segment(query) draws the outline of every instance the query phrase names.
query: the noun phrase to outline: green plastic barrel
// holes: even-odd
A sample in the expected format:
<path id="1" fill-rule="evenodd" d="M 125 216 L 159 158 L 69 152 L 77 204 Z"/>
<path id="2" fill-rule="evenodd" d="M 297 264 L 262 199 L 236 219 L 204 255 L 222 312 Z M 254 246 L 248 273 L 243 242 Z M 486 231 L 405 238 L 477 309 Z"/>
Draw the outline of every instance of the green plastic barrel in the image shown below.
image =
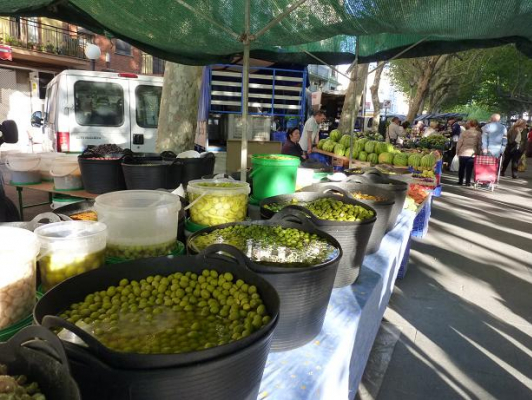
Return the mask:
<path id="1" fill-rule="evenodd" d="M 297 174 L 297 170 L 300 164 L 300 160 L 298 157 L 279 154 L 256 154 L 251 157 L 252 161 L 252 169 L 250 176 L 253 181 L 253 199 L 259 201 L 265 198 L 283 194 L 289 194 L 295 192 Z"/>

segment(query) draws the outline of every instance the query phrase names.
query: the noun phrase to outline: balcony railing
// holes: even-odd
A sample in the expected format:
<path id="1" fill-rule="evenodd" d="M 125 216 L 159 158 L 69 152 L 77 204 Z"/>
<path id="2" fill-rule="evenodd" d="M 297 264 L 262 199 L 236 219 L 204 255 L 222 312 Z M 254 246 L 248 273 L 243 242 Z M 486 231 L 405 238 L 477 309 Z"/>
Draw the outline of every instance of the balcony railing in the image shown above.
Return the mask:
<path id="1" fill-rule="evenodd" d="M 56 27 L 44 24 L 33 18 L 28 19 L 24 18 L 12 18 L 0 17 L 0 42 L 13 47 L 18 48 L 58 55 L 68 56 L 82 59 L 86 58 L 84 51 L 86 44 L 92 42 L 92 35 L 79 33 L 75 31 Z"/>

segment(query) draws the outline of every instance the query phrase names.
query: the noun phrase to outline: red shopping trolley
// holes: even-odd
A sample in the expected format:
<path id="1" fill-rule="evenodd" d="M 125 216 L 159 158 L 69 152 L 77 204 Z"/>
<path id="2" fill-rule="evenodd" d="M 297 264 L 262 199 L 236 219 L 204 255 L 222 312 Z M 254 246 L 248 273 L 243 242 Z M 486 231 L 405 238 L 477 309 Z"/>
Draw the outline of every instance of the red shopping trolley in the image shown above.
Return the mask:
<path id="1" fill-rule="evenodd" d="M 500 167 L 502 158 L 502 156 L 499 158 L 487 155 L 481 155 L 475 157 L 474 166 L 474 186 L 476 190 L 479 186 L 486 185 L 492 192 L 494 189 L 499 180 Z"/>

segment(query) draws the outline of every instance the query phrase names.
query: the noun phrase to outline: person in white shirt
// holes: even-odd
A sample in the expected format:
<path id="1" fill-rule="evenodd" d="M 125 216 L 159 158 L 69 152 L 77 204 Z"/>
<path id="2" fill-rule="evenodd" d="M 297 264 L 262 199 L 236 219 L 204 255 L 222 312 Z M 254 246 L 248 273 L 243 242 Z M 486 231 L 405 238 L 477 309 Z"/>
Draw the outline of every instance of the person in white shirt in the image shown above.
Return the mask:
<path id="1" fill-rule="evenodd" d="M 436 121 L 431 121 L 430 124 L 430 126 L 423 132 L 422 137 L 428 137 L 432 135 L 437 133 L 436 129 L 438 126 L 438 122 Z"/>
<path id="2" fill-rule="evenodd" d="M 324 112 L 318 111 L 306 121 L 301 138 L 299 143 L 303 151 L 307 152 L 309 155 L 312 151 L 312 145 L 318 142 L 319 136 L 319 125 L 325 121 L 326 117 Z"/>
<path id="3" fill-rule="evenodd" d="M 387 142 L 391 142 L 392 144 L 396 144 L 399 137 L 403 137 L 407 135 L 403 127 L 401 126 L 400 121 L 398 117 L 394 117 L 391 122 L 388 128 L 388 132 L 386 140 Z"/>

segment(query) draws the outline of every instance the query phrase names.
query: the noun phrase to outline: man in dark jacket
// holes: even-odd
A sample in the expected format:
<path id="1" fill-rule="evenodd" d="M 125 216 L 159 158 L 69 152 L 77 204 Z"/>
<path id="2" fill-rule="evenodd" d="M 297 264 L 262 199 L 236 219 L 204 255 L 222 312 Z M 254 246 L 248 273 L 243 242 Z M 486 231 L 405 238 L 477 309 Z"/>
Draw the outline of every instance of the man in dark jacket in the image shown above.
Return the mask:
<path id="1" fill-rule="evenodd" d="M 290 155 L 299 157 L 303 162 L 307 157 L 304 152 L 299 143 L 301 136 L 299 128 L 292 128 L 287 131 L 287 139 L 283 146 L 282 150 L 282 154 Z"/>

